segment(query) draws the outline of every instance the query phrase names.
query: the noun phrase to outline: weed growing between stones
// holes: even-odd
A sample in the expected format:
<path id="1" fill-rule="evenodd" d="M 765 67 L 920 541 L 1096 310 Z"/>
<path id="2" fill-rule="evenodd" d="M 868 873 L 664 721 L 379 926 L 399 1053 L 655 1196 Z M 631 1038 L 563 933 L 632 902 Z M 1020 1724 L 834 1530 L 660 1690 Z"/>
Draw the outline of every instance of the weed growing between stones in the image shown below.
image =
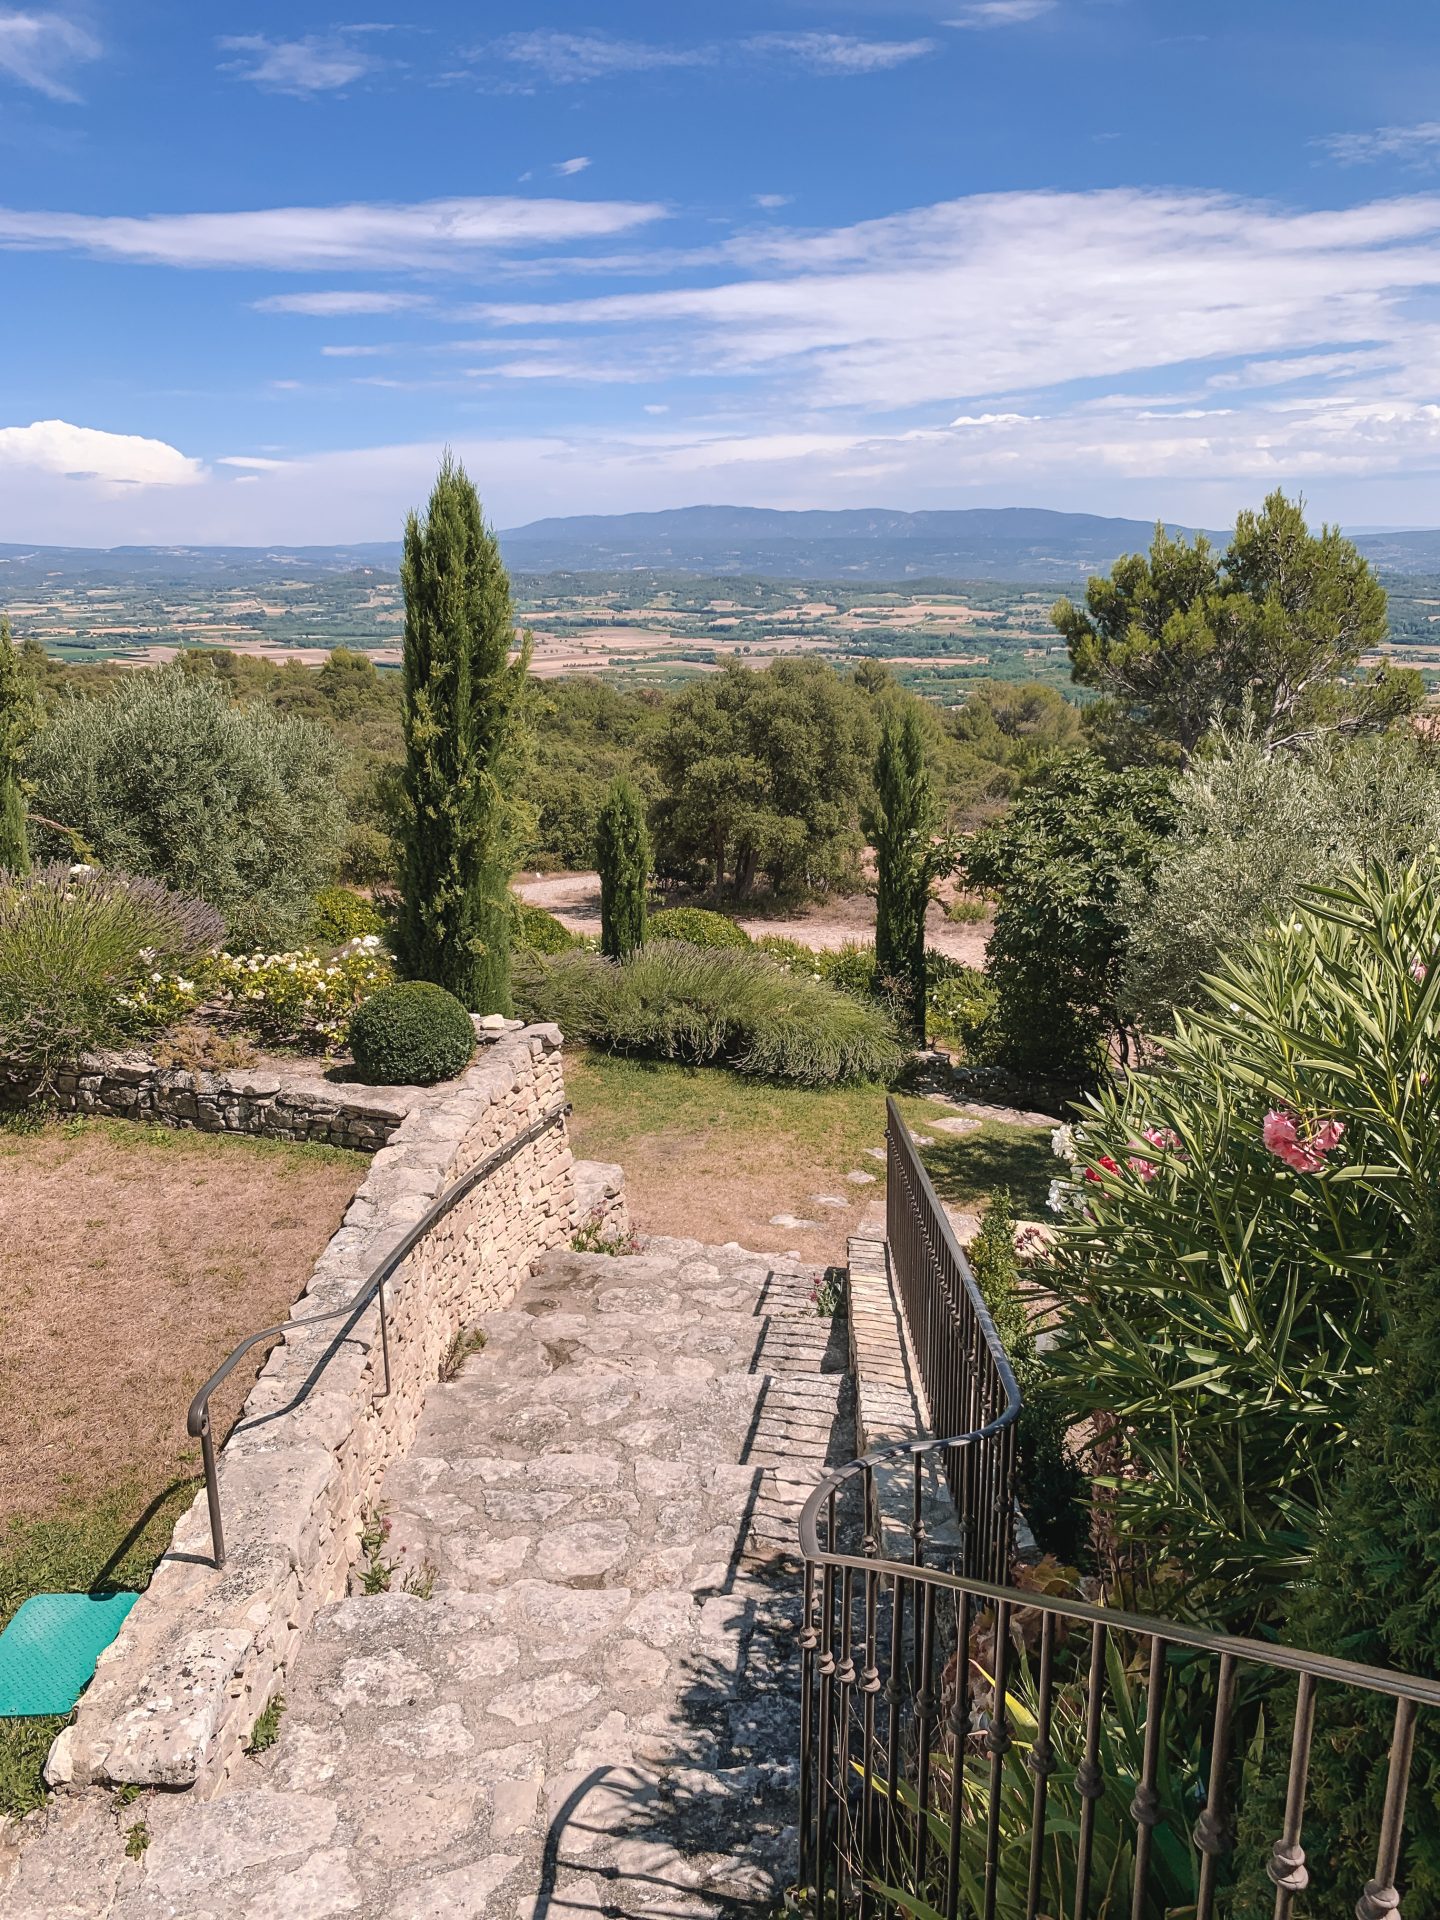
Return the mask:
<path id="1" fill-rule="evenodd" d="M 145 1821 L 141 1820 L 130 1826 L 125 1835 L 125 1852 L 128 1859 L 139 1860 L 148 1848 L 151 1842 L 150 1832 Z"/>
<path id="2" fill-rule="evenodd" d="M 359 1570 L 360 1592 L 369 1597 L 388 1592 L 397 1566 L 384 1557 L 384 1548 L 391 1530 L 391 1522 L 383 1507 L 377 1506 L 368 1511 L 363 1521 L 360 1542 L 361 1560 Z"/>
<path id="3" fill-rule="evenodd" d="M 486 1335 L 480 1327 L 460 1328 L 452 1337 L 440 1361 L 438 1378 L 441 1383 L 452 1383 L 458 1376 L 466 1359 L 482 1350 L 486 1342 Z"/>
<path id="4" fill-rule="evenodd" d="M 262 1754 L 275 1745 L 279 1736 L 280 1724 L 286 1705 L 284 1693 L 279 1691 L 271 1700 L 256 1720 L 252 1728 L 247 1750 L 252 1755 Z"/>
<path id="5" fill-rule="evenodd" d="M 571 1244 L 573 1251 L 598 1253 L 619 1257 L 634 1255 L 640 1252 L 639 1238 L 633 1230 L 623 1230 L 606 1227 L 603 1208 L 595 1208 L 573 1238 Z"/>
<path id="6" fill-rule="evenodd" d="M 814 1310 L 819 1317 L 830 1319 L 834 1317 L 844 1303 L 846 1288 L 846 1268 L 834 1265 L 827 1267 L 822 1277 L 813 1284 L 809 1297 Z"/>
<path id="7" fill-rule="evenodd" d="M 427 1557 L 416 1567 L 409 1568 L 401 1580 L 401 1592 L 427 1601 L 433 1598 L 438 1569 Z"/>

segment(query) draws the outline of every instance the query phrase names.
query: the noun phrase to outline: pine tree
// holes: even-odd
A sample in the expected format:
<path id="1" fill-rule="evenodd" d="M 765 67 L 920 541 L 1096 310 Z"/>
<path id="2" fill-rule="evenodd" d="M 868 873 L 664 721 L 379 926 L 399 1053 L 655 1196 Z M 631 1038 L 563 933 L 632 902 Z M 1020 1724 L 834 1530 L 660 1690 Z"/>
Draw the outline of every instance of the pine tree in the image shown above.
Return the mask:
<path id="1" fill-rule="evenodd" d="M 33 683 L 14 645 L 8 622 L 0 615 L 0 871 L 26 873 L 30 866 L 26 827 L 26 810 L 20 768 L 23 749 L 37 725 L 37 705 Z"/>
<path id="2" fill-rule="evenodd" d="M 597 826 L 597 861 L 601 882 L 601 952 L 613 959 L 624 959 L 645 943 L 647 889 L 650 869 L 650 845 L 641 797 L 631 781 L 621 774 L 611 783 Z"/>
<path id="3" fill-rule="evenodd" d="M 520 708 L 528 663 L 528 647 L 511 663 L 514 628 L 509 582 L 494 535 L 485 523 L 474 485 L 447 449 L 423 521 L 412 513 L 407 521 L 401 570 L 406 615 L 403 656 L 404 792 L 407 811 L 402 833 L 402 902 L 396 945 L 406 973 L 448 987 L 474 1012 L 510 1013 L 510 916 L 508 899 L 513 847 L 514 777 L 521 746 Z"/>
<path id="4" fill-rule="evenodd" d="M 896 984 L 906 1024 L 919 1044 L 925 1040 L 927 974 L 925 950 L 925 917 L 932 881 L 949 865 L 949 851 L 934 841 L 940 814 L 926 765 L 922 730 L 915 704 L 891 704 L 882 715 L 879 747 L 874 772 L 875 798 L 863 821 L 877 860 L 876 979 Z"/>

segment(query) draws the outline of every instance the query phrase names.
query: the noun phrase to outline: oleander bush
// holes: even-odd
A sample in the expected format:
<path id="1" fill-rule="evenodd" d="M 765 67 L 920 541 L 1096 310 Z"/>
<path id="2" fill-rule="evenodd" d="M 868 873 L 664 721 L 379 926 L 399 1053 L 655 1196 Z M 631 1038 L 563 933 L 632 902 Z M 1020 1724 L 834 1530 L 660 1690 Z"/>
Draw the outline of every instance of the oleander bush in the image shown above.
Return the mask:
<path id="1" fill-rule="evenodd" d="M 528 955 L 516 970 L 517 1005 L 527 1019 L 557 1022 L 568 1036 L 620 1053 L 675 1059 L 696 1064 L 725 1064 L 741 1072 L 804 1084 L 893 1079 L 906 1057 L 886 1013 L 811 977 L 792 974 L 755 951 L 706 950 L 677 941 L 654 941 L 621 963 L 578 948 L 556 956 Z"/>
<path id="2" fill-rule="evenodd" d="M 1044 1276 L 1063 1305 L 1059 1351 L 1051 1361 L 1078 1418 L 1095 1419 L 1104 1442 L 1102 1514 L 1123 1559 L 1173 1562 L 1192 1610 L 1241 1629 L 1276 1619 L 1307 1576 L 1320 1525 L 1351 1449 L 1357 1408 L 1381 1343 L 1395 1326 L 1395 1277 L 1431 1207 L 1440 1168 L 1440 882 L 1429 866 L 1389 873 L 1377 867 L 1313 894 L 1230 960 L 1208 984 L 1209 1007 L 1178 1021 L 1159 1063 L 1096 1095 L 1087 1116 L 1057 1142 L 1068 1161 L 1051 1201 L 1066 1214 Z"/>
<path id="3" fill-rule="evenodd" d="M 701 948 L 746 948 L 753 944 L 751 936 L 735 922 L 724 915 L 712 911 L 691 907 L 666 908 L 647 917 L 647 939 L 659 941 L 680 941 Z"/>
<path id="4" fill-rule="evenodd" d="M 460 1001 L 445 989 L 426 981 L 405 981 L 383 988 L 362 1004 L 351 1021 L 348 1038 L 360 1078 L 373 1085 L 431 1085 L 457 1076 L 468 1064 L 476 1045 L 472 1019 Z"/>
<path id="5" fill-rule="evenodd" d="M 198 970 L 224 937 L 224 922 L 216 911 L 151 879 L 52 862 L 24 876 L 0 875 L 0 1056 L 46 1070 L 87 1050 L 115 1043 L 146 1023 L 139 1007 L 146 987 L 188 967 Z"/>

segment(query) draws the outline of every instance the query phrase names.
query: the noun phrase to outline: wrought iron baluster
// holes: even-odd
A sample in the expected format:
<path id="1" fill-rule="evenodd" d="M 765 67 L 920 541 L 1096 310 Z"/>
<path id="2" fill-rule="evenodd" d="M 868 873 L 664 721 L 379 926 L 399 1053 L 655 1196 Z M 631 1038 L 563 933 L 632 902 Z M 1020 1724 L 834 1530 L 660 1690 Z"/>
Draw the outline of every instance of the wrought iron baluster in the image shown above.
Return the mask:
<path id="1" fill-rule="evenodd" d="M 1289 1920 L 1295 1894 L 1304 1890 L 1310 1881 L 1301 1840 L 1314 1716 L 1315 1678 L 1308 1673 L 1300 1675 L 1292 1736 L 1283 1835 L 1275 1842 L 1266 1870 L 1276 1889 L 1274 1920 Z"/>
<path id="2" fill-rule="evenodd" d="M 926 1581 L 920 1608 L 920 1626 L 914 1706 L 917 1727 L 916 1786 L 917 1797 L 913 1856 L 917 1890 L 923 1888 L 928 1867 L 930 1779 L 934 1724 L 938 1714 L 939 1704 L 932 1679 L 935 1648 L 935 1585 Z"/>
<path id="3" fill-rule="evenodd" d="M 990 1761 L 984 1893 L 984 1920 L 994 1920 L 999 1889 L 999 1843 L 1002 1787 L 1005 1757 L 1012 1743 L 1006 1710 L 1010 1641 L 1010 1605 L 1003 1602 L 997 1606 L 995 1616 L 994 1693 L 990 1727 L 986 1744 Z"/>
<path id="4" fill-rule="evenodd" d="M 972 1596 L 962 1591 L 958 1597 L 955 1658 L 956 1672 L 949 1722 L 951 1737 L 951 1787 L 946 1877 L 945 1920 L 956 1920 L 959 1898 L 959 1862 L 963 1834 L 965 1765 L 970 1715 L 970 1669 L 969 1648 Z"/>
<path id="5" fill-rule="evenodd" d="M 1031 1845 L 1026 1905 L 1026 1920 L 1037 1920 L 1040 1905 L 1047 1808 L 1048 1782 L 1056 1766 L 1051 1739 L 1053 1699 L 1055 1617 L 1048 1612 L 1042 1615 L 1036 1734 L 1026 1763 L 1034 1778 L 1031 1821 Z"/>
<path id="6" fill-rule="evenodd" d="M 1129 1811 L 1137 1826 L 1133 1867 L 1132 1920 L 1144 1920 L 1146 1903 L 1153 1830 L 1162 1815 L 1156 1786 L 1163 1707 L 1166 1655 L 1165 1642 L 1158 1636 L 1151 1636 L 1150 1647 L 1142 1773 Z"/>
<path id="7" fill-rule="evenodd" d="M 1076 1789 L 1082 1801 L 1077 1850 L 1075 1920 L 1087 1920 L 1093 1849 L 1096 1802 L 1104 1792 L 1104 1780 L 1098 1757 L 1107 1634 L 1106 1625 L 1096 1622 L 1092 1627 L 1090 1665 L 1088 1677 L 1084 1751 L 1076 1776 Z"/>
<path id="8" fill-rule="evenodd" d="M 829 1847 L 832 1839 L 830 1814 L 834 1783 L 833 1772 L 833 1691 L 836 1662 L 833 1637 L 834 1611 L 836 1585 L 835 1568 L 827 1563 L 823 1572 L 821 1642 L 817 1662 L 819 1681 L 819 1775 L 816 1799 L 816 1890 L 820 1909 L 824 1909 L 830 1868 Z"/>
<path id="9" fill-rule="evenodd" d="M 1416 1702 L 1404 1698 L 1397 1700 L 1375 1873 L 1356 1905 L 1357 1920 L 1402 1920 L 1396 1879 L 1403 1836 L 1405 1807 L 1415 1734 Z"/>
<path id="10" fill-rule="evenodd" d="M 878 1592 L 882 1577 L 877 1571 L 868 1568 L 864 1575 L 864 1662 L 859 1679 L 862 1702 L 862 1734 L 863 1756 L 860 1862 L 861 1872 L 860 1915 L 865 1920 L 872 1904 L 871 1877 L 880 1865 L 875 1839 L 876 1809 L 875 1776 L 875 1703 L 881 1687 L 881 1678 L 877 1662 Z"/>
<path id="11" fill-rule="evenodd" d="M 815 1563 L 807 1559 L 804 1570 L 802 1629 L 800 1637 L 801 1663 L 800 1777 L 799 1834 L 801 1885 L 809 1887 L 815 1879 L 816 1857 L 811 1830 L 811 1814 L 814 1792 L 813 1772 L 815 1761 L 813 1738 L 815 1657 L 820 1638 L 816 1626 Z"/>
<path id="12" fill-rule="evenodd" d="M 1195 1824 L 1194 1840 L 1202 1855 L 1195 1920 L 1211 1920 L 1220 1858 L 1230 1845 L 1225 1816 L 1225 1779 L 1229 1756 L 1230 1729 L 1234 1690 L 1235 1656 L 1227 1651 L 1222 1655 L 1219 1663 L 1211 1761 L 1206 1805 Z"/>
<path id="13" fill-rule="evenodd" d="M 897 1570 L 892 1581 L 891 1636 L 889 1675 L 885 1693 L 888 1710 L 888 1735 L 886 1792 L 888 1853 L 892 1878 L 900 1869 L 900 1851 L 899 1782 L 901 1717 L 904 1699 L 905 1623 L 907 1579 Z"/>

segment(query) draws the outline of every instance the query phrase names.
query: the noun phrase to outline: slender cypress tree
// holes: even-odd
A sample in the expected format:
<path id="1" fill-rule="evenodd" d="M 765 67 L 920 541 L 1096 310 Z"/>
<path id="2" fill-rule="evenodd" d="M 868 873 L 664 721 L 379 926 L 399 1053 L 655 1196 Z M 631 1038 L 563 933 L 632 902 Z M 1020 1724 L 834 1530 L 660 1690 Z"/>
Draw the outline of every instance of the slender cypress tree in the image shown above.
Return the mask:
<path id="1" fill-rule="evenodd" d="M 7 619 L 0 615 L 0 871 L 27 873 L 30 864 L 26 828 L 26 812 L 20 770 L 22 750 L 37 725 L 37 705 L 33 685 L 14 645 Z"/>
<path id="2" fill-rule="evenodd" d="M 645 942 L 646 902 L 651 853 L 641 797 L 631 781 L 622 774 L 611 783 L 597 826 L 597 861 L 601 882 L 601 950 L 610 959 L 625 959 Z"/>
<path id="3" fill-rule="evenodd" d="M 511 919 L 507 897 L 512 864 L 513 781 L 521 745 L 520 710 L 529 648 L 511 663 L 514 623 L 508 577 L 469 476 L 447 449 L 422 522 L 413 512 L 406 524 L 401 572 L 404 597 L 403 702 L 405 819 L 402 836 L 402 906 L 397 928 L 397 950 L 406 973 L 448 987 L 471 1011 L 509 1013 Z"/>
<path id="4" fill-rule="evenodd" d="M 933 840 L 940 816 L 925 759 L 923 735 L 915 705 L 891 703 L 883 712 L 874 777 L 876 795 L 863 823 L 877 855 L 876 971 L 878 980 L 893 982 L 899 989 L 905 1020 L 914 1038 L 922 1045 L 925 1038 L 926 996 L 925 915 L 932 881 L 947 863 L 947 854 Z"/>

